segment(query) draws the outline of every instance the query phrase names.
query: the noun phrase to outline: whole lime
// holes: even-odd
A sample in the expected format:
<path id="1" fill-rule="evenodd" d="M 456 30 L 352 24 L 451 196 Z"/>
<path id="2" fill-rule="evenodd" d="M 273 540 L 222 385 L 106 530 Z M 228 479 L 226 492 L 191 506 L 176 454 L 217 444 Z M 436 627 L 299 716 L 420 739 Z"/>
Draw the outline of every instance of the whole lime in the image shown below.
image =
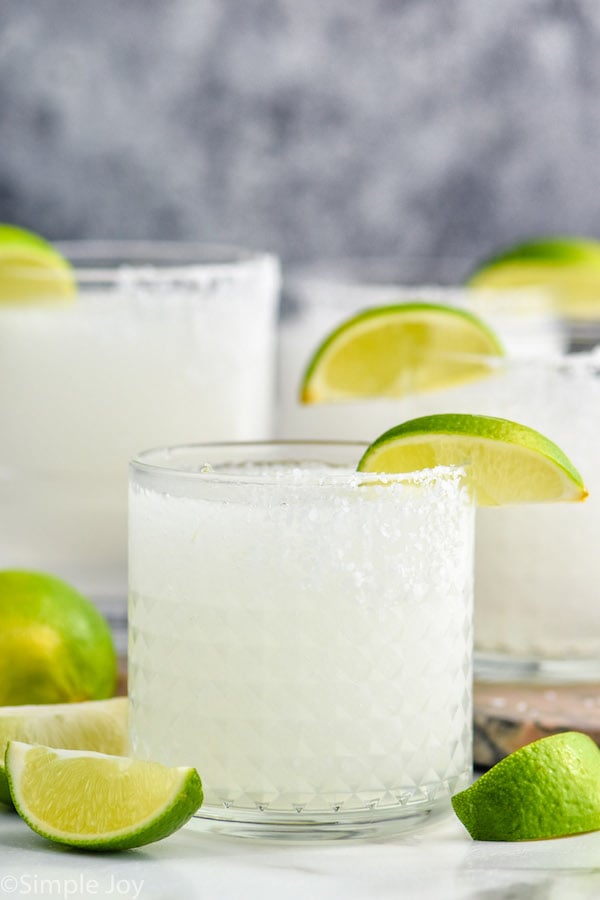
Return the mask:
<path id="1" fill-rule="evenodd" d="M 67 702 L 108 698 L 114 694 L 117 674 L 116 654 L 110 630 L 105 620 L 93 604 L 64 581 L 47 574 L 23 571 L 0 571 L 0 705 Z"/>

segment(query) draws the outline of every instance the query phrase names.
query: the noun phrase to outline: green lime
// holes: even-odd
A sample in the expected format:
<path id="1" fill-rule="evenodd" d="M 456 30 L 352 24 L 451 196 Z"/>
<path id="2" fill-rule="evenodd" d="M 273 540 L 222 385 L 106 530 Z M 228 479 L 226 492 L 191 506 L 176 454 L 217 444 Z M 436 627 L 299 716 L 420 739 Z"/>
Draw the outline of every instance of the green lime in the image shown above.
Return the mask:
<path id="1" fill-rule="evenodd" d="M 38 235 L 21 228 L 6 224 L 0 224 L 0 304 L 69 301 L 75 298 L 77 292 L 74 274 L 71 266 L 53 246 Z"/>
<path id="2" fill-rule="evenodd" d="M 4 756 L 7 744 L 11 740 L 47 745 L 56 748 L 87 750 L 119 755 L 126 754 L 128 747 L 127 724 L 128 702 L 126 697 L 117 697 L 106 700 L 85 701 L 78 703 L 9 706 L 0 708 L 0 803 L 12 805 L 4 767 Z"/>
<path id="3" fill-rule="evenodd" d="M 119 850 L 137 847 L 165 838 L 185 824 L 201 805 L 203 798 L 201 781 L 196 769 L 183 767 L 169 768 L 158 763 L 99 753 L 57 749 L 10 740 L 6 751 L 5 763 L 12 799 L 19 814 L 35 832 L 53 841 L 90 850 Z"/>
<path id="4" fill-rule="evenodd" d="M 93 604 L 65 582 L 50 575 L 33 572 L 0 570 L 0 705 L 11 705 L 68 702 L 108 698 L 114 694 L 117 674 L 116 654 L 108 624 Z"/>
<path id="5" fill-rule="evenodd" d="M 495 505 L 584 500 L 587 495 L 581 476 L 561 449 L 548 438 L 529 427 L 504 419 L 486 416 L 462 414 L 438 414 L 410 420 L 385 432 L 369 446 L 359 463 L 358 471 L 383 473 L 410 472 L 442 465 L 469 465 L 469 476 L 479 505 Z"/>
<path id="6" fill-rule="evenodd" d="M 500 290 L 533 287 L 544 288 L 552 292 L 557 308 L 567 315 L 578 317 L 600 317 L 600 242 L 585 239 L 568 237 L 552 237 L 534 240 L 514 246 L 486 260 L 478 266 L 468 282 L 471 287 Z"/>
<path id="7" fill-rule="evenodd" d="M 497 338 L 485 324 L 473 314 L 459 308 L 422 302 L 416 302 L 371 308 L 348 319 L 327 336 L 314 353 L 305 372 L 301 389 L 301 402 L 313 403 L 373 396 L 399 397 L 411 393 L 431 391 L 488 375 L 493 371 L 490 359 L 502 355 L 502 348 Z"/>
<path id="8" fill-rule="evenodd" d="M 485 773 L 472 785 L 451 799 L 455 812 L 473 839 L 491 841 L 520 841 L 559 837 L 600 829 L 600 750 L 591 738 L 579 732 L 563 732 L 531 743 L 510 754 Z"/>

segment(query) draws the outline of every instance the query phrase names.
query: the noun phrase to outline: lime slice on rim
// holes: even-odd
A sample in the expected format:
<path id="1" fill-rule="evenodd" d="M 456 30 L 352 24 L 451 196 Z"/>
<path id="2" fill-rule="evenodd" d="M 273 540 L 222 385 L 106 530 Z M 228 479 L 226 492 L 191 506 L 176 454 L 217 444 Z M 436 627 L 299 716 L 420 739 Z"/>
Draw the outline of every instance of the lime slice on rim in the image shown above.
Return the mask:
<path id="1" fill-rule="evenodd" d="M 57 748 L 97 751 L 103 753 L 120 755 L 126 753 L 128 748 L 127 725 L 128 702 L 126 697 L 117 697 L 112 699 L 74 703 L 47 704 L 0 707 L 0 803 L 12 804 L 4 767 L 4 754 L 9 740 L 43 744 Z"/>
<path id="2" fill-rule="evenodd" d="M 506 757 L 485 773 L 473 785 L 451 798 L 454 811 L 473 839 L 491 841 L 521 841 L 560 837 L 600 829 L 600 750 L 591 738 L 579 732 L 565 732 L 540 739 L 523 747 Z"/>
<path id="3" fill-rule="evenodd" d="M 600 317 L 600 242 L 563 236 L 529 241 L 510 248 L 484 261 L 468 280 L 469 287 L 499 290 L 532 287 L 545 288 L 553 292 L 556 307 L 565 314 L 577 317 Z"/>
<path id="4" fill-rule="evenodd" d="M 370 308 L 348 319 L 327 336 L 314 353 L 306 369 L 301 386 L 301 400 L 305 403 L 325 402 L 371 396 L 400 397 L 413 392 L 432 391 L 441 387 L 447 387 L 490 374 L 493 370 L 490 359 L 504 354 L 500 342 L 490 329 L 475 315 L 459 308 L 423 302 L 416 302 Z"/>
<path id="5" fill-rule="evenodd" d="M 158 763 L 90 752 L 56 749 L 11 740 L 6 751 L 5 762 L 12 799 L 19 814 L 34 831 L 52 841 L 91 850 L 113 850 L 134 848 L 166 837 L 186 823 L 200 806 L 203 798 L 201 782 L 196 769 L 186 767 L 169 768 Z"/>
<path id="6" fill-rule="evenodd" d="M 36 302 L 63 302 L 73 300 L 76 295 L 76 285 L 72 267 L 52 245 L 36 234 L 12 225 L 0 224 L 0 304 L 18 304 Z"/>
<path id="7" fill-rule="evenodd" d="M 369 446 L 359 463 L 358 471 L 384 473 L 410 472 L 442 465 L 469 465 L 469 477 L 479 505 L 485 506 L 564 501 L 582 501 L 587 496 L 582 477 L 562 450 L 547 437 L 524 425 L 496 417 L 462 414 L 437 414 L 410 420 L 387 431 Z"/>

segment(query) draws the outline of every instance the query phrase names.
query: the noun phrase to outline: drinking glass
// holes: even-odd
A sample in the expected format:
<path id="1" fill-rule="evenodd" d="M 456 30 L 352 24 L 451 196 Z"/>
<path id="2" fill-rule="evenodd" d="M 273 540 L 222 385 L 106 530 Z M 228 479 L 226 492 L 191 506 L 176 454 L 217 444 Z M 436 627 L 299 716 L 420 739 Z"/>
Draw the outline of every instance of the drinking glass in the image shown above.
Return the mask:
<path id="1" fill-rule="evenodd" d="M 298 401 L 300 381 L 311 356 L 328 333 L 351 315 L 370 307 L 415 301 L 443 304 L 465 309 L 485 318 L 511 356 L 528 356 L 560 351 L 567 346 L 569 337 L 564 324 L 555 314 L 555 297 L 543 288 L 505 291 L 468 289 L 464 283 L 472 266 L 466 259 L 410 257 L 401 259 L 373 258 L 323 261 L 288 272 L 284 280 L 282 315 L 279 332 L 277 377 L 278 383 L 275 430 L 277 437 L 287 439 L 319 438 L 356 439 L 373 439 L 377 431 L 356 428 L 358 421 L 376 428 L 380 415 L 372 412 L 378 402 L 353 403 L 352 408 L 357 415 L 349 416 L 345 404 L 303 407 Z"/>
<path id="2" fill-rule="evenodd" d="M 293 302 L 281 339 L 280 362 L 279 434 L 295 437 L 348 438 L 370 441 L 389 428 L 413 417 L 444 412 L 495 415 L 532 426 L 555 441 L 581 471 L 591 495 L 584 504 L 543 504 L 478 510 L 475 577 L 475 676 L 481 680 L 568 682 L 600 680 L 600 613 L 596 599 L 596 587 L 600 582 L 600 556 L 595 549 L 600 526 L 600 482 L 596 457 L 600 439 L 600 351 L 592 349 L 600 336 L 592 321 L 575 323 L 556 312 L 555 298 L 545 292 L 470 292 L 448 285 L 401 287 L 401 273 L 384 278 L 389 265 L 381 263 L 373 270 L 355 261 L 344 276 L 303 275 L 287 290 Z M 461 305 L 476 312 L 502 337 L 507 356 L 479 360 L 489 374 L 482 379 L 431 393 L 411 393 L 401 398 L 367 398 L 302 407 L 297 398 L 302 366 L 332 326 L 359 308 L 413 297 Z M 431 270 L 441 283 L 449 269 L 433 265 Z"/>
<path id="3" fill-rule="evenodd" d="M 0 305 L 0 510 L 0 567 L 44 570 L 64 578 L 91 597 L 112 622 L 123 644 L 126 606 L 126 512 L 128 459 L 141 447 L 166 442 L 267 438 L 271 425 L 275 330 L 279 280 L 278 261 L 269 255 L 228 248 L 180 244 L 79 242 L 58 247 L 73 264 L 78 293 L 74 302 L 6 303 Z"/>
<path id="4" fill-rule="evenodd" d="M 494 415 L 521 422 L 542 432 L 558 444 L 581 472 L 590 495 L 583 504 L 555 503 L 478 509 L 476 549 L 475 626 L 476 674 L 480 679 L 560 681 L 600 680 L 600 608 L 597 602 L 597 587 L 600 583 L 600 556 L 596 550 L 600 528 L 600 474 L 598 468 L 598 448 L 600 444 L 600 354 L 598 350 L 525 359 L 508 358 L 497 364 L 493 376 L 418 399 L 419 413 L 450 412 Z"/>
<path id="5" fill-rule="evenodd" d="M 408 828 L 433 812 L 448 809 L 450 795 L 467 784 L 471 773 L 472 591 L 474 506 L 463 468 L 442 467 L 408 475 L 366 475 L 355 472 L 364 444 L 284 443 L 201 445 L 153 450 L 141 454 L 131 463 L 129 563 L 130 595 L 129 683 L 132 752 L 171 765 L 195 765 L 204 781 L 205 802 L 197 815 L 220 829 L 245 834 L 329 836 L 360 834 L 383 827 Z"/>

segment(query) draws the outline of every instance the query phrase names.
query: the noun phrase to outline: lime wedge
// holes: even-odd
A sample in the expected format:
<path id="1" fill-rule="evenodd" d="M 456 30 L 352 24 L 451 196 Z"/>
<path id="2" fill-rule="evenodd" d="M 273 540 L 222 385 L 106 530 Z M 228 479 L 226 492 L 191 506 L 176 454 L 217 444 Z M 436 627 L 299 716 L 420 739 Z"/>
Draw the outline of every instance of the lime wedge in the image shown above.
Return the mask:
<path id="1" fill-rule="evenodd" d="M 563 451 L 548 438 L 527 426 L 504 419 L 486 416 L 461 414 L 438 414 L 410 420 L 385 432 L 369 446 L 359 463 L 358 471 L 386 473 L 410 472 L 442 465 L 469 465 L 470 479 L 479 505 L 486 506 L 564 501 L 582 501 L 587 495 L 581 476 Z"/>
<path id="2" fill-rule="evenodd" d="M 39 236 L 28 231 L 11 225 L 0 224 L 0 304 L 69 301 L 76 297 L 76 286 L 73 271 L 70 265 L 53 246 Z"/>
<path id="3" fill-rule="evenodd" d="M 0 803 L 12 804 L 4 767 L 4 754 L 9 740 L 43 744 L 56 748 L 99 751 L 103 753 L 120 755 L 126 753 L 128 748 L 127 727 L 128 702 L 125 696 L 112 699 L 74 703 L 28 705 L 0 707 Z"/>
<path id="4" fill-rule="evenodd" d="M 10 740 L 6 751 L 5 762 L 12 799 L 18 812 L 28 825 L 39 834 L 56 842 L 93 850 L 113 850 L 137 847 L 166 837 L 185 824 L 201 805 L 203 797 L 200 777 L 195 769 L 184 767 L 170 768 L 154 762 L 76 750 L 58 750 L 43 746 Z"/>
<path id="5" fill-rule="evenodd" d="M 506 757 L 485 773 L 473 785 L 451 798 L 454 811 L 473 839 L 491 841 L 519 841 L 561 837 L 600 829 L 600 750 L 591 738 L 579 732 L 565 732 L 541 739 L 525 746 Z"/>
<path id="6" fill-rule="evenodd" d="M 488 357 L 499 357 L 503 352 L 500 343 L 491 330 L 475 315 L 454 307 L 421 302 L 369 308 L 348 319 L 327 336 L 315 352 L 307 367 L 301 386 L 301 399 L 304 404 L 376 396 L 400 397 L 410 393 L 431 391 L 488 375 L 493 371 Z"/>
<path id="7" fill-rule="evenodd" d="M 565 314 L 577 317 L 600 317 L 600 242 L 576 238 L 556 237 L 530 241 L 508 249 L 484 261 L 471 276 L 468 283 L 471 287 L 500 290 L 530 287 L 541 287 L 552 291 L 557 308 Z"/>

